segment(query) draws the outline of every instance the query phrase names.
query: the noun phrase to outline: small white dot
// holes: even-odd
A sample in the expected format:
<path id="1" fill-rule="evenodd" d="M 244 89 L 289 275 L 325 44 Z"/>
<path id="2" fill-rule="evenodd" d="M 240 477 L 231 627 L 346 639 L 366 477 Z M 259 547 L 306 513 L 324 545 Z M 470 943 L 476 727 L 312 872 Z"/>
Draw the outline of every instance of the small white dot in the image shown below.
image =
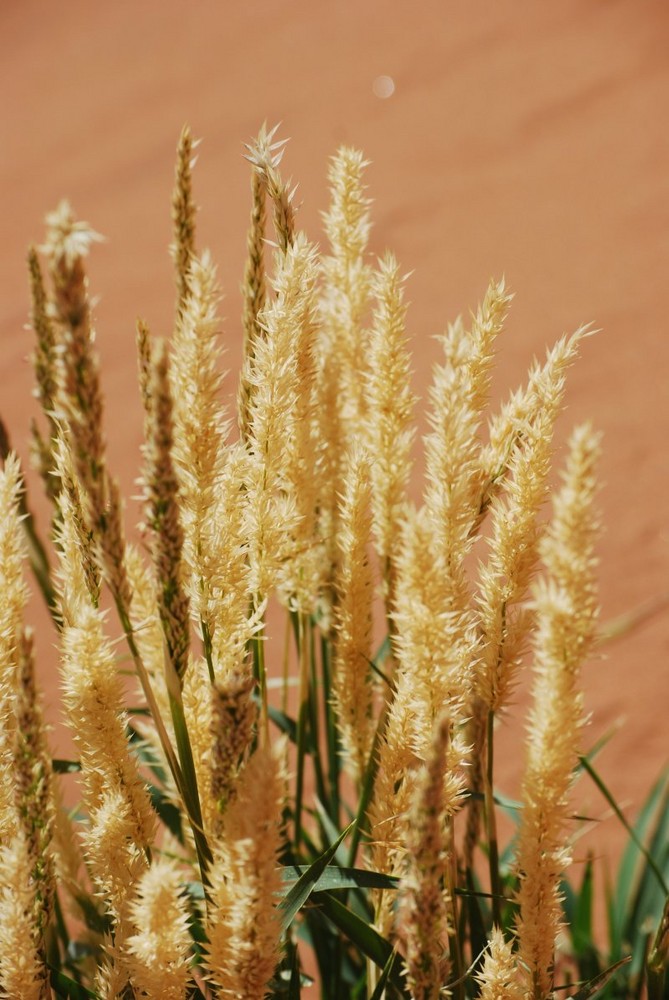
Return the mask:
<path id="1" fill-rule="evenodd" d="M 380 75 L 373 81 L 372 89 L 375 96 L 381 99 L 386 99 L 392 96 L 395 90 L 395 84 L 393 78 L 387 75 Z"/>

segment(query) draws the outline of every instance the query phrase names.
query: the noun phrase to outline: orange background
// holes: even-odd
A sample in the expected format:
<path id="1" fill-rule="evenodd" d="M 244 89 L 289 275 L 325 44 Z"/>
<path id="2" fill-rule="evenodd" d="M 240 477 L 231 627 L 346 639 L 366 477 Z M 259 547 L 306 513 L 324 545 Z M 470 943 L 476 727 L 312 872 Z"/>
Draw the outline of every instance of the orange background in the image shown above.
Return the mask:
<path id="1" fill-rule="evenodd" d="M 231 391 L 235 389 L 240 352 L 240 287 L 249 205 L 249 173 L 241 148 L 265 119 L 291 138 L 282 169 L 299 181 L 299 224 L 320 241 L 320 213 L 327 205 L 327 159 L 341 142 L 358 146 L 372 162 L 367 174 L 374 203 L 373 252 L 392 248 L 410 277 L 408 328 L 413 344 L 416 391 L 424 397 L 438 346 L 431 336 L 478 303 L 490 276 L 504 275 L 517 296 L 500 347 L 494 394 L 497 401 L 524 378 L 529 362 L 562 334 L 590 320 L 602 331 L 587 342 L 572 373 L 557 439 L 563 443 L 571 424 L 589 417 L 604 434 L 601 570 L 604 621 L 668 592 L 667 466 L 669 349 L 666 306 L 669 247 L 669 6 L 661 0 L 585 0 L 392 4 L 362 0 L 270 2 L 49 2 L 6 0 L 0 8 L 1 137 L 0 410 L 24 459 L 32 403 L 25 250 L 43 235 L 42 216 L 63 197 L 108 240 L 89 260 L 106 397 L 110 464 L 131 496 L 139 465 L 140 409 L 135 374 L 134 323 L 140 313 L 158 335 L 170 331 L 175 289 L 166 247 L 171 237 L 169 207 L 176 140 L 185 121 L 203 141 L 195 175 L 200 247 L 209 246 L 220 266 Z M 624 717 L 625 723 L 600 759 L 601 772 L 632 815 L 667 756 L 667 611 L 663 611 L 585 670 L 587 708 L 595 714 L 590 740 Z M 520 738 L 524 699 L 521 692 L 500 737 L 506 751 L 498 756 L 500 784 L 512 791 L 523 760 Z M 54 638 L 35 608 L 42 673 L 53 700 Z M 622 839 L 614 819 L 597 827 L 589 842 L 616 847 Z M 387 100 L 374 95 L 374 80 L 390 75 L 396 88 Z M 605 811 L 596 791 L 587 790 L 590 811 Z M 44 522 L 44 506 L 33 483 L 32 499 Z"/>

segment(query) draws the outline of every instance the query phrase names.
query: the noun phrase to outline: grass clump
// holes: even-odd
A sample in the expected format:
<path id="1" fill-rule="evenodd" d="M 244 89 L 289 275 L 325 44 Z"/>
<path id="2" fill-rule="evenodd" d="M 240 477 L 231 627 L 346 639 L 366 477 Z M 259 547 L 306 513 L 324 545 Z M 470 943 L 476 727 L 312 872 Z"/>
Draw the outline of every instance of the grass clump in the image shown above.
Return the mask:
<path id="1" fill-rule="evenodd" d="M 28 510 L 20 462 L 3 436 L 0 514 L 0 992 L 7 997 L 299 997 L 312 980 L 323 998 L 400 996 L 431 1000 L 441 996 L 545 999 L 564 987 L 582 999 L 601 987 L 618 996 L 666 996 L 667 924 L 666 779 L 653 793 L 612 899 L 610 948 L 593 939 L 591 865 L 576 890 L 566 879 L 575 833 L 569 794 L 579 768 L 599 778 L 582 751 L 584 716 L 578 674 L 598 634 L 595 565 L 598 437 L 587 424 L 574 429 L 548 527 L 540 515 L 548 497 L 555 421 L 562 405 L 565 379 L 588 329 L 561 339 L 497 413 L 488 406 L 494 349 L 512 299 L 503 281 L 492 281 L 468 325 L 461 318 L 447 328 L 430 390 L 422 494 L 417 505 L 408 494 L 415 432 L 402 272 L 391 254 L 374 263 L 367 252 L 371 216 L 360 153 L 342 148 L 330 163 L 331 203 L 324 217 L 328 248 L 321 253 L 298 228 L 292 192 L 279 171 L 285 145 L 264 129 L 249 147 L 253 201 L 243 291 L 244 359 L 238 385 L 236 423 L 223 402 L 217 277 L 210 254 L 198 250 L 191 179 L 193 139 L 186 128 L 180 138 L 172 209 L 177 293 L 173 337 L 165 344 L 138 322 L 139 383 L 145 418 L 142 550 L 126 540 L 120 491 L 108 468 L 86 257 L 97 237 L 64 203 L 47 217 L 46 243 L 29 254 L 37 391 L 47 429 L 33 428 L 33 458 L 53 507 L 51 547 L 42 545 Z M 35 685 L 24 566 L 27 555 L 51 612 L 60 646 L 63 705 L 78 755 L 73 761 L 52 760 Z M 523 671 L 531 671 L 533 692 L 517 838 L 499 845 L 494 730 Z M 270 600 L 286 609 L 286 641 L 279 651 L 266 619 Z M 60 787 L 62 772 L 77 773 L 80 803 L 66 811 Z M 136 691 L 125 684 L 116 651 L 119 630 L 128 646 Z"/>

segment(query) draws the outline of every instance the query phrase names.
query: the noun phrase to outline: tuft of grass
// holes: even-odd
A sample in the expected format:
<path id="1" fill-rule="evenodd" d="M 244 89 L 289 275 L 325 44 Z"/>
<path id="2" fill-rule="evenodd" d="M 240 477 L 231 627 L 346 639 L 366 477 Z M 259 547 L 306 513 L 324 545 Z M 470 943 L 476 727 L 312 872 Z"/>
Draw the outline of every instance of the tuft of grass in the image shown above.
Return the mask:
<path id="1" fill-rule="evenodd" d="M 471 320 L 449 325 L 429 394 L 424 483 L 411 478 L 415 399 L 411 386 L 405 279 L 391 253 L 375 262 L 368 250 L 371 213 L 363 154 L 344 147 L 331 160 L 322 252 L 300 230 L 292 186 L 280 173 L 286 143 L 265 127 L 246 148 L 252 174 L 241 331 L 245 354 L 236 392 L 221 369 L 222 331 L 215 266 L 197 239 L 192 134 L 184 127 L 178 146 L 172 209 L 177 296 L 173 337 L 163 344 L 138 322 L 139 390 L 145 410 L 143 547 L 127 542 L 122 499 L 107 464 L 102 380 L 85 258 L 99 237 L 64 202 L 47 217 L 47 239 L 28 257 L 36 384 L 44 428 L 32 426 L 32 457 L 52 506 L 52 522 L 41 535 L 29 506 L 21 465 L 0 423 L 0 993 L 23 998 L 300 998 L 464 998 L 545 1000 L 552 995 L 667 1000 L 669 943 L 669 773 L 662 773 L 635 821 L 627 821 L 584 749 L 581 671 L 594 644 L 620 634 L 655 606 L 598 631 L 595 555 L 598 437 L 587 424 L 573 430 L 559 487 L 548 489 L 566 378 L 589 330 L 561 339 L 496 413 L 488 398 L 494 354 L 512 298 L 503 281 L 491 282 Z M 570 873 L 574 782 L 588 778 L 599 789 L 630 836 L 617 876 L 604 882 L 609 936 L 599 941 L 593 920 L 603 875 L 590 858 L 575 883 Z M 49 608 L 60 652 L 63 701 L 77 751 L 73 760 L 52 759 L 35 684 L 25 562 Z M 511 693 L 518 684 L 532 685 L 522 800 L 511 803 L 497 787 L 495 739 Z M 515 834 L 503 844 L 496 833 L 500 809 L 514 818 Z M 267 614 L 269 601 L 285 610 L 284 634 Z M 63 806 L 65 775 L 79 799 L 69 813 Z"/>

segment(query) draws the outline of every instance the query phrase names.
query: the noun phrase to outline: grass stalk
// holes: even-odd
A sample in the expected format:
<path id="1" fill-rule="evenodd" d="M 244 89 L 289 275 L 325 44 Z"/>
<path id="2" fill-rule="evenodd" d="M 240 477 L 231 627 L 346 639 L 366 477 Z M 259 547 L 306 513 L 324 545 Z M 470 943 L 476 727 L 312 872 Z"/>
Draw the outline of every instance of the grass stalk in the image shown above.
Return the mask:
<path id="1" fill-rule="evenodd" d="M 326 736 L 326 747 L 330 785 L 331 814 L 335 822 L 339 823 L 340 809 L 340 784 L 341 762 L 335 713 L 332 701 L 331 671 L 332 659 L 332 646 L 330 640 L 325 635 L 321 634 L 320 638 L 323 708 L 325 720 Z"/>
<path id="2" fill-rule="evenodd" d="M 309 667 L 309 617 L 302 613 L 297 613 L 297 622 L 298 656 L 299 662 L 298 705 L 297 734 L 297 764 L 294 827 L 294 846 L 297 853 L 302 837 L 302 818 L 305 768 L 308 731 L 310 674 Z"/>
<path id="3" fill-rule="evenodd" d="M 499 851 L 494 798 L 494 786 L 493 782 L 494 772 L 494 712 L 489 709 L 487 717 L 486 744 L 486 766 L 484 782 L 485 808 L 488 845 L 490 882 L 492 902 L 493 922 L 496 926 L 501 927 L 501 886 L 499 868 Z"/>

